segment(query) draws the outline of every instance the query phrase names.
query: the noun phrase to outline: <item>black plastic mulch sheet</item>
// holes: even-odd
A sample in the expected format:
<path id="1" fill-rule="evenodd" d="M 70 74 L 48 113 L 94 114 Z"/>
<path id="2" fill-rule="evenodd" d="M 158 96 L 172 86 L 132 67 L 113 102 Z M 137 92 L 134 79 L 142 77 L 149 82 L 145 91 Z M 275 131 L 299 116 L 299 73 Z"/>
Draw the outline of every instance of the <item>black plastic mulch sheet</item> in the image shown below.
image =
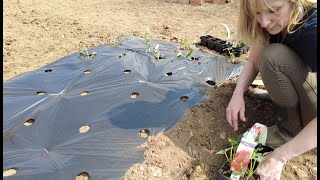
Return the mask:
<path id="1" fill-rule="evenodd" d="M 157 60 L 151 52 L 147 52 L 146 39 L 141 39 L 134 37 L 130 37 L 122 42 L 120 46 L 102 45 L 88 51 L 88 54 L 97 53 L 90 57 L 79 56 L 79 52 L 67 56 L 37 70 L 23 75 L 4 83 L 3 143 L 4 157 L 4 171 L 13 167 L 17 170 L 16 174 L 4 178 L 10 180 L 20 179 L 45 180 L 73 180 L 81 171 L 89 174 L 91 179 L 123 179 L 125 173 L 132 165 L 143 161 L 143 150 L 137 147 L 148 139 L 139 135 L 140 130 L 148 130 L 152 136 L 173 126 L 190 109 L 205 98 L 204 93 L 208 87 L 207 80 L 218 82 L 239 75 L 243 66 L 229 64 L 219 56 L 209 56 L 196 51 L 191 55 L 200 59 L 194 60 L 176 56 L 179 45 L 162 41 L 150 40 L 153 49 L 159 43 L 160 55 L 165 58 Z M 81 133 L 80 128 L 86 126 L 87 132 Z M 187 50 L 181 53 L 186 54 Z"/>

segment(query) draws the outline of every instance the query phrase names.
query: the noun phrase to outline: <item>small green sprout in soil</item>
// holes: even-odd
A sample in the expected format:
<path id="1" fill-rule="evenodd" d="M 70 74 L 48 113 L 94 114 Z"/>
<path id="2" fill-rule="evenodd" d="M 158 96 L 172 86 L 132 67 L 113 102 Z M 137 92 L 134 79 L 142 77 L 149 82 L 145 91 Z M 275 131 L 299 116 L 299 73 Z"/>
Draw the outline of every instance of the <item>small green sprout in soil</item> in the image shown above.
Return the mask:
<path id="1" fill-rule="evenodd" d="M 232 64 L 236 64 L 236 57 L 234 53 L 233 51 L 232 53 L 232 48 L 230 47 L 231 48 L 226 48 L 223 50 L 227 50 L 227 54 L 228 53 L 230 58 L 229 59 L 228 61 Z M 227 56 L 226 59 L 228 59 Z"/>
<path id="2" fill-rule="evenodd" d="M 87 48 L 84 44 L 84 43 L 80 41 L 79 46 L 79 57 L 84 58 L 85 58 L 89 59 L 94 57 L 98 54 L 95 52 L 89 53 Z"/>
<path id="3" fill-rule="evenodd" d="M 177 57 L 186 57 L 188 59 L 192 60 L 191 57 L 193 56 L 191 56 L 194 50 L 195 49 L 196 49 L 195 43 L 190 41 L 186 38 L 185 37 L 181 39 L 180 38 L 179 44 L 180 42 L 181 46 L 180 50 L 177 55 Z M 188 50 L 188 53 L 184 56 L 181 52 L 181 50 Z"/>
<path id="4" fill-rule="evenodd" d="M 150 41 L 148 40 L 147 39 L 146 46 L 147 46 L 146 53 L 152 53 L 155 57 L 157 60 L 162 59 L 164 58 L 162 56 L 161 58 L 160 49 L 160 45 L 158 44 L 156 44 L 155 48 L 152 48 L 152 45 Z"/>

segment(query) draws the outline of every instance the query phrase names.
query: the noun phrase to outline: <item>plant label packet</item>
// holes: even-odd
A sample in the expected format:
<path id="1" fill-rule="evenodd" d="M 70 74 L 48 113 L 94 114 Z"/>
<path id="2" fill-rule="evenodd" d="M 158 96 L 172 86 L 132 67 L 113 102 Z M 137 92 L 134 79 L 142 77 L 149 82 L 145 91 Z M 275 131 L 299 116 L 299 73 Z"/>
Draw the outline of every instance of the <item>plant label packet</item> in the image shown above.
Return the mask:
<path id="1" fill-rule="evenodd" d="M 267 129 L 265 125 L 259 123 L 255 123 L 250 130 L 245 132 L 242 138 L 235 154 L 231 163 L 230 168 L 232 172 L 231 176 L 230 177 L 231 180 L 239 180 L 241 173 L 247 169 L 253 152 L 258 144 L 258 143 L 265 144 L 267 132 Z M 257 140 L 255 139 L 260 138 Z"/>

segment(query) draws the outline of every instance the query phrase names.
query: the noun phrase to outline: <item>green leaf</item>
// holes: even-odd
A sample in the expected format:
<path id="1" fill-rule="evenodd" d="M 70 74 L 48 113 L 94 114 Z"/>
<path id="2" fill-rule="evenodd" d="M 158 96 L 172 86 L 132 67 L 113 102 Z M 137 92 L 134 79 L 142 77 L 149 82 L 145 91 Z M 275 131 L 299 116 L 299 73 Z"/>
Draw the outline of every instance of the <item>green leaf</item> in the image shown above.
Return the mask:
<path id="1" fill-rule="evenodd" d="M 187 55 L 186 54 L 186 58 L 187 58 L 192 55 L 193 51 L 193 49 L 189 49 L 189 51 Z"/>
<path id="2" fill-rule="evenodd" d="M 265 160 L 266 158 L 266 156 L 264 156 L 260 153 L 257 154 L 260 154 L 256 156 L 256 160 L 259 162 L 261 162 Z"/>
<path id="3" fill-rule="evenodd" d="M 238 143 L 235 139 L 229 138 L 228 137 L 228 141 L 231 146 L 238 144 L 239 142 Z"/>

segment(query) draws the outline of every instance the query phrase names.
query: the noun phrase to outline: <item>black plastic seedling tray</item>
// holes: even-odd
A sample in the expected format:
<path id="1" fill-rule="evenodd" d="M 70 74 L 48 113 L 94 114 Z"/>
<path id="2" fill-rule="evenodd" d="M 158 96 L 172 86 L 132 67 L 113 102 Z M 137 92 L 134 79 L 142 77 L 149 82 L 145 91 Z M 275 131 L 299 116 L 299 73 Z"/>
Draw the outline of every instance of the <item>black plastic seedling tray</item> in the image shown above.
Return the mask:
<path id="1" fill-rule="evenodd" d="M 224 55 L 230 56 L 230 55 L 226 49 L 229 48 L 229 51 L 235 55 L 236 57 L 240 57 L 242 54 L 246 54 L 249 50 L 249 48 L 247 45 L 243 44 L 242 46 L 238 47 L 232 47 L 232 44 L 227 44 L 226 41 L 218 38 L 216 38 L 210 35 L 205 35 L 207 36 L 201 36 L 200 39 L 200 45 L 203 46 L 207 47 L 209 49 L 214 50 L 217 52 L 221 54 L 226 54 Z"/>

